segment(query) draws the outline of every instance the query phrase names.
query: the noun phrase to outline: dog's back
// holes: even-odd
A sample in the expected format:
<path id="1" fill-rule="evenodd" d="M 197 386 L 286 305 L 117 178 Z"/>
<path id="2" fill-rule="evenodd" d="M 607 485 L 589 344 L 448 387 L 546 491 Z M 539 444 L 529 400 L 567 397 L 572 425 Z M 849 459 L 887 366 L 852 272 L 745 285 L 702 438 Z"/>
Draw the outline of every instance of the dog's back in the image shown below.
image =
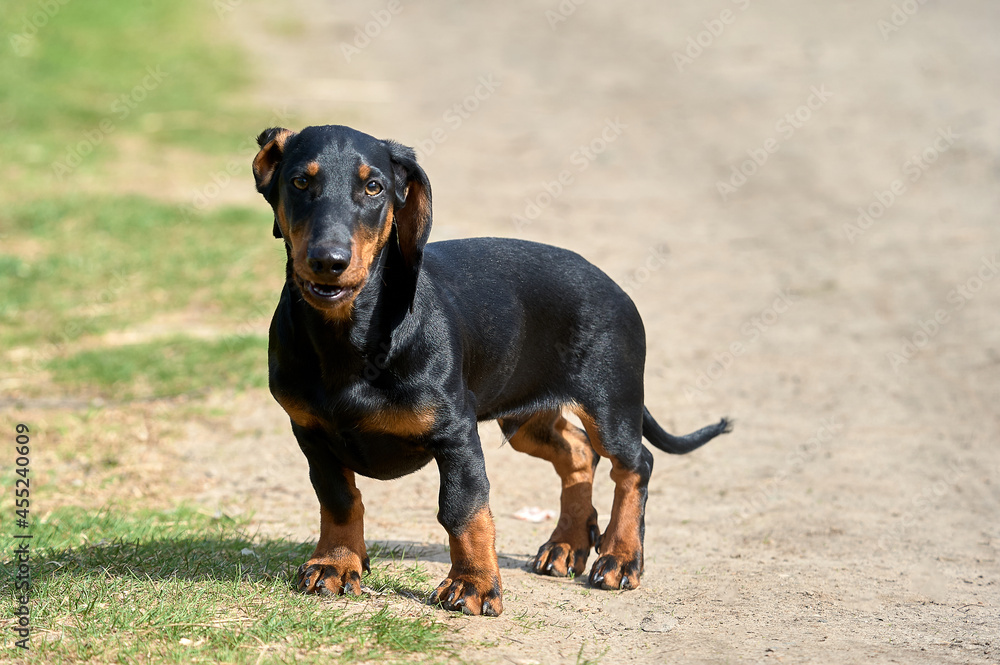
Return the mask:
<path id="1" fill-rule="evenodd" d="M 577 400 L 580 374 L 603 373 L 593 366 L 608 350 L 614 352 L 617 373 L 623 356 L 641 373 L 645 355 L 645 337 L 640 315 L 626 293 L 606 274 L 575 252 L 541 243 L 505 238 L 473 238 L 430 243 L 425 250 L 424 277 L 417 289 L 428 292 L 426 299 L 449 311 L 446 319 L 462 327 L 463 355 L 467 360 L 465 372 L 470 387 L 477 397 L 480 419 L 489 419 L 522 407 L 554 406 Z"/>

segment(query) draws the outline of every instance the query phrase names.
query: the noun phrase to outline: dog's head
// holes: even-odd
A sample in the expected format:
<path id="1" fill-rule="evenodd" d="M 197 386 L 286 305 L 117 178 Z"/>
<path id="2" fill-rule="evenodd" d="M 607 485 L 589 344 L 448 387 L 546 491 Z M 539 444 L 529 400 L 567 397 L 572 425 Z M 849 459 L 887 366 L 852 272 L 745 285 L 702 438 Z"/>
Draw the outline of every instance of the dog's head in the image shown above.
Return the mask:
<path id="1" fill-rule="evenodd" d="M 268 128 L 257 138 L 260 149 L 252 163 L 257 189 L 274 209 L 274 235 L 285 241 L 291 262 L 291 275 L 307 303 L 335 320 L 350 318 L 354 300 L 367 281 L 373 264 L 387 245 L 398 247 L 411 297 L 432 223 L 431 190 L 427 176 L 418 164 L 413 150 L 392 141 L 384 141 L 343 126 L 314 126 L 297 133 L 281 128 Z"/>

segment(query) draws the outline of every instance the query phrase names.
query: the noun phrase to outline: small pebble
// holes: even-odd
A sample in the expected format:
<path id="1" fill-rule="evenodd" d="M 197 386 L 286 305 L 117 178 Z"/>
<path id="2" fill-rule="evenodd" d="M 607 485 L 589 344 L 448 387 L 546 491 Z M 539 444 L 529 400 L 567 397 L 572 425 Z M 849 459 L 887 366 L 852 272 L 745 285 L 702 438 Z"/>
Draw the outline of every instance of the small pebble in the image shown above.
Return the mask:
<path id="1" fill-rule="evenodd" d="M 640 626 L 641 630 L 645 632 L 660 633 L 668 632 L 674 629 L 678 623 L 677 619 L 668 615 L 649 615 L 642 620 Z"/>

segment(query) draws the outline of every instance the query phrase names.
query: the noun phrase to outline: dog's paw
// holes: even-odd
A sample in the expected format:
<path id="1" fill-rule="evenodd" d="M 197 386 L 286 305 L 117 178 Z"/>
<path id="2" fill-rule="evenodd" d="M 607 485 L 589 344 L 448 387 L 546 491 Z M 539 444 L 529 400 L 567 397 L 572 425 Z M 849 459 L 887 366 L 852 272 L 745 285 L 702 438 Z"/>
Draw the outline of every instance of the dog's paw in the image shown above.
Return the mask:
<path id="1" fill-rule="evenodd" d="M 550 540 L 540 547 L 537 554 L 529 565 L 529 569 L 537 574 L 564 577 L 583 574 L 591 548 L 596 547 L 600 539 L 600 532 L 596 522 L 597 516 L 595 510 L 587 526 L 585 535 L 576 533 L 554 532 Z M 578 535 L 580 537 L 564 539 L 568 536 Z"/>
<path id="2" fill-rule="evenodd" d="M 559 577 L 566 577 L 581 574 L 584 570 L 589 553 L 589 546 L 575 549 L 568 543 L 551 541 L 542 545 L 535 557 L 529 565 L 530 570 L 538 574 Z"/>
<path id="3" fill-rule="evenodd" d="M 322 595 L 361 595 L 361 573 L 370 571 L 368 557 L 362 559 L 355 553 L 345 549 L 332 555 L 311 559 L 298 569 L 298 590 L 307 594 L 314 593 Z"/>
<path id="4" fill-rule="evenodd" d="M 640 577 L 642 570 L 642 557 L 641 552 L 626 556 L 610 553 L 602 555 L 594 564 L 589 575 L 589 582 L 591 586 L 603 589 L 612 590 L 620 589 L 625 590 L 638 588 L 640 584 Z"/>
<path id="5" fill-rule="evenodd" d="M 542 545 L 533 560 L 529 565 L 531 570 L 537 574 L 564 577 L 573 575 L 580 571 L 585 564 L 589 552 L 585 550 L 574 551 L 571 545 L 567 543 L 558 543 L 550 541 Z"/>
<path id="6" fill-rule="evenodd" d="M 503 612 L 502 593 L 499 578 L 495 576 L 490 579 L 484 575 L 480 580 L 470 576 L 455 576 L 446 578 L 437 588 L 429 599 L 430 604 L 439 605 L 447 610 L 458 611 L 471 615 L 499 616 Z"/>

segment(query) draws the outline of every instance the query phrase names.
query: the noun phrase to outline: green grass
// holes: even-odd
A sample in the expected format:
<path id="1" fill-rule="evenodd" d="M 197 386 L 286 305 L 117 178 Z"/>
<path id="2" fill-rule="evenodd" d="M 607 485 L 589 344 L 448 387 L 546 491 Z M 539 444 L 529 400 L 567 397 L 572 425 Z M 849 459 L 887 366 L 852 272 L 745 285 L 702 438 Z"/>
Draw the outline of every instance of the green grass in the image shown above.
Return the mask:
<path id="1" fill-rule="evenodd" d="M 264 338 L 252 336 L 237 336 L 216 340 L 202 340 L 178 337 L 146 343 L 84 351 L 65 358 L 57 358 L 48 362 L 47 368 L 52 370 L 54 380 L 63 385 L 82 390 L 96 390 L 102 395 L 118 399 L 167 397 L 185 393 L 199 392 L 213 387 L 233 387 L 241 389 L 267 386 L 266 363 L 267 343 Z"/>
<path id="2" fill-rule="evenodd" d="M 31 660 L 50 663 L 105 662 L 228 662 L 233 663 L 382 661 L 387 662 L 441 662 L 452 658 L 443 641 L 444 629 L 421 605 L 414 605 L 416 616 L 400 616 L 383 603 L 363 598 L 346 606 L 292 591 L 293 572 L 311 553 L 311 545 L 249 537 L 231 518 L 212 518 L 183 507 L 169 512 L 59 509 L 34 528 Z M 432 591 L 423 574 L 407 570 L 398 575 L 394 561 L 373 557 L 373 572 L 364 582 L 376 590 L 401 589 L 425 598 Z M 5 599 L 13 598 L 12 578 L 6 573 L 0 581 Z M 4 571 L 12 570 L 11 561 L 4 561 Z"/>
<path id="3" fill-rule="evenodd" d="M 192 213 L 187 195 L 171 204 L 139 196 L 85 193 L 79 183 L 102 182 L 96 189 L 115 191 L 106 174 L 130 175 L 114 169 L 115 145 L 139 145 L 138 167 L 165 145 L 210 157 L 199 167 L 211 171 L 224 154 L 249 165 L 247 142 L 274 113 L 245 104 L 251 72 L 239 47 L 219 35 L 230 34 L 234 13 L 251 9 L 235 1 L 231 12 L 217 12 L 217 5 L 196 0 L 86 0 L 9 0 L 0 14 L 0 150 L 8 158 L 0 166 L 0 350 L 15 350 L 5 368 L 16 375 L 38 377 L 40 369 L 51 368 L 67 390 L 77 391 L 89 375 L 98 390 L 123 381 L 136 386 L 136 393 L 168 394 L 189 389 L 176 371 L 199 368 L 193 363 L 213 350 L 210 344 L 176 342 L 158 354 L 154 348 L 121 348 L 105 354 L 90 353 L 104 333 L 141 328 L 138 340 L 183 335 L 191 323 L 213 329 L 220 337 L 251 334 L 249 323 L 267 317 L 282 282 L 284 253 L 270 236 L 271 218 L 264 205 L 252 211 L 232 208 Z M 214 375 L 195 382 L 195 387 L 261 385 L 260 371 L 244 376 L 249 349 L 243 346 L 207 365 Z M 148 379 L 137 376 L 143 353 L 154 360 Z M 79 159 L 67 175 L 58 172 L 72 152 Z M 35 382 L 24 388 L 28 394 L 46 389 Z M 207 173 L 193 176 L 193 182 L 213 182 Z"/>
<path id="4" fill-rule="evenodd" d="M 126 133 L 140 135 L 155 144 L 185 145 L 203 151 L 228 151 L 259 122 L 249 110 L 242 108 L 236 95 L 249 82 L 248 72 L 237 47 L 216 38 L 223 21 L 210 3 L 185 0 L 134 2 L 127 0 L 6 0 L 0 22 L 0 126 L 0 150 L 6 155 L 18 155 L 18 169 L 51 176 L 53 164 L 63 160 L 75 145 L 98 132 L 106 140 L 93 140 L 94 150 L 83 157 L 84 165 L 109 157 L 109 137 Z"/>
<path id="5" fill-rule="evenodd" d="M 599 653 L 590 657 L 584 656 L 584 651 L 588 641 L 586 639 L 581 642 L 580 648 L 577 654 L 576 661 L 577 665 L 596 665 L 601 662 L 611 649 L 611 646 L 606 647 Z"/>
<path id="6" fill-rule="evenodd" d="M 185 220 L 174 206 L 136 197 L 96 197 L 34 201 L 0 210 L 0 232 L 6 239 L 0 254 L 0 346 L 7 348 L 29 344 L 62 347 L 84 336 L 130 327 L 166 312 L 195 308 L 203 315 L 218 318 L 237 328 L 249 318 L 266 317 L 275 302 L 283 277 L 283 249 L 270 235 L 271 219 L 266 210 L 218 209 Z"/>

